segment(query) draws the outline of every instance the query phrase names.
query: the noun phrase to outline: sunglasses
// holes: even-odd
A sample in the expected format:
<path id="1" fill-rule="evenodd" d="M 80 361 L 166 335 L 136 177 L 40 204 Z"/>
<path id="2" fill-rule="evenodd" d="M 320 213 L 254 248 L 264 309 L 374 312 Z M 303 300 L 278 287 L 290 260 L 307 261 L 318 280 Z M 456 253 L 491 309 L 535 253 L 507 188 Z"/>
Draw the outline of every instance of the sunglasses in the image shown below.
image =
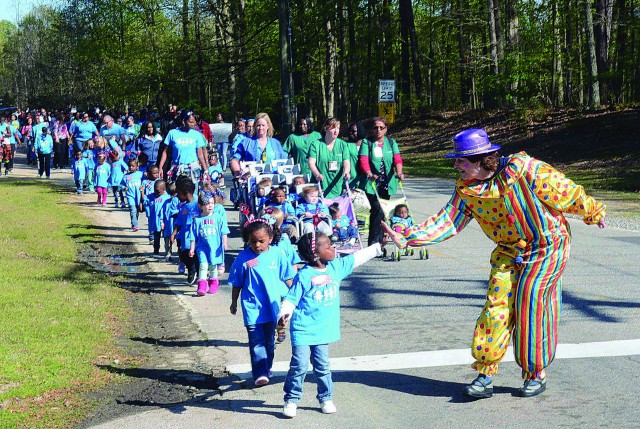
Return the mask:
<path id="1" fill-rule="evenodd" d="M 386 126 L 373 126 L 372 129 L 375 130 L 382 130 L 386 129 Z"/>

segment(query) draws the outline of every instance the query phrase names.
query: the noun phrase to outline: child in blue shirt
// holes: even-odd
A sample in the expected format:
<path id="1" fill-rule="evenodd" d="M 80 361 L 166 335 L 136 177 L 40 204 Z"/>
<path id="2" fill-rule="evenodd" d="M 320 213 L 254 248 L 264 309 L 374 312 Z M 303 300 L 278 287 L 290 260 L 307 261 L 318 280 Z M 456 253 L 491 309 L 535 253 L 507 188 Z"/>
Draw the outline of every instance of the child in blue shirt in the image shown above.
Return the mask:
<path id="1" fill-rule="evenodd" d="M 298 194 L 297 191 L 299 185 L 302 185 L 307 183 L 306 179 L 302 176 L 297 176 L 293 178 L 289 193 L 287 199 L 295 208 L 299 204 L 302 199 Z"/>
<path id="2" fill-rule="evenodd" d="M 287 234 L 290 239 L 296 240 L 298 236 L 298 233 L 295 221 L 296 217 L 294 208 L 291 202 L 287 201 L 285 190 L 279 187 L 272 190 L 269 196 L 269 199 L 266 204 L 266 207 L 274 207 L 279 209 L 283 215 L 283 222 L 281 222 L 283 232 Z"/>
<path id="3" fill-rule="evenodd" d="M 91 193 L 95 191 L 94 181 L 96 164 L 97 156 L 97 152 L 94 147 L 94 139 L 89 139 L 84 143 L 83 148 L 82 155 L 85 160 L 86 172 L 86 179 L 88 188 Z"/>
<path id="4" fill-rule="evenodd" d="M 218 266 L 224 262 L 223 235 L 228 234 L 229 230 L 224 230 L 222 220 L 214 213 L 215 201 L 214 194 L 208 191 L 201 191 L 198 198 L 198 204 L 201 215 L 193 220 L 190 232 L 192 239 L 190 246 L 189 256 L 193 257 L 197 255 L 199 264 L 197 296 L 204 296 L 207 292 L 207 285 L 209 294 L 213 294 L 217 292 L 219 284 L 218 277 Z"/>
<path id="5" fill-rule="evenodd" d="M 156 255 L 160 254 L 160 243 L 164 226 L 163 215 L 166 209 L 165 205 L 169 202 L 171 198 L 166 192 L 166 182 L 163 180 L 157 180 L 154 184 L 154 192 L 148 195 L 142 194 L 141 197 L 144 205 L 149 207 L 148 229 L 150 234 L 153 234 L 154 239 L 153 246 L 153 251 Z M 167 249 L 168 240 L 165 244 L 165 252 Z"/>
<path id="6" fill-rule="evenodd" d="M 302 200 L 296 208 L 296 216 L 303 222 L 302 229 L 302 233 L 305 234 L 311 232 L 316 229 L 328 236 L 332 236 L 332 228 L 329 226 L 330 216 L 328 208 L 319 199 L 319 192 L 317 187 L 313 186 L 306 186 L 302 192 Z M 316 222 L 317 226 L 313 227 Z"/>
<path id="7" fill-rule="evenodd" d="M 113 160 L 111 165 L 112 169 L 110 180 L 110 183 L 114 197 L 116 207 L 121 206 L 123 209 L 126 205 L 124 195 L 124 189 L 121 185 L 124 175 L 128 171 L 128 167 L 123 160 L 120 151 L 113 151 L 110 156 Z"/>
<path id="8" fill-rule="evenodd" d="M 215 153 L 210 154 L 209 159 L 209 166 L 207 172 L 210 178 L 211 182 L 217 184 L 221 188 L 225 187 L 224 183 L 223 170 L 222 166 L 219 162 L 217 153 L 213 152 Z"/>
<path id="9" fill-rule="evenodd" d="M 87 169 L 86 164 L 86 160 L 83 158 L 81 150 L 76 150 L 74 160 L 72 165 L 72 169 L 74 177 L 75 185 L 77 190 L 76 193 L 80 195 L 83 194 L 83 184 L 86 177 L 86 171 Z"/>
<path id="10" fill-rule="evenodd" d="M 146 173 L 146 178 L 143 178 L 141 188 L 142 193 L 146 194 L 150 194 L 153 192 L 154 186 L 155 181 L 159 179 L 159 170 L 157 166 L 149 167 Z M 142 207 L 142 204 L 140 210 L 141 212 L 143 208 L 148 220 L 150 216 L 149 206 Z M 154 236 L 150 231 L 149 236 L 149 244 L 153 245 L 154 241 Z"/>
<path id="11" fill-rule="evenodd" d="M 394 215 L 390 218 L 390 224 L 392 229 L 397 232 L 403 234 L 405 229 L 409 227 L 413 226 L 413 221 L 409 213 L 408 206 L 405 204 L 398 204 L 394 210 Z"/>
<path id="12" fill-rule="evenodd" d="M 39 162 L 38 165 L 38 174 L 40 179 L 44 173 L 47 179 L 50 179 L 51 156 L 53 149 L 53 138 L 48 132 L 48 128 L 44 125 L 40 134 L 36 136 L 33 150 L 37 153 Z"/>
<path id="13" fill-rule="evenodd" d="M 107 195 L 108 191 L 109 183 L 109 179 L 111 172 L 111 167 L 106 161 L 106 157 L 103 153 L 97 156 L 98 163 L 97 167 L 96 165 L 94 183 L 98 197 L 98 203 L 106 206 Z"/>
<path id="14" fill-rule="evenodd" d="M 139 229 L 138 225 L 139 207 L 142 202 L 141 193 L 140 189 L 142 185 L 143 174 L 138 169 L 138 163 L 136 158 L 131 158 L 128 162 L 128 172 L 123 177 L 121 183 L 121 188 L 124 189 L 124 193 L 130 212 L 131 223 L 133 232 L 137 232 Z"/>
<path id="15" fill-rule="evenodd" d="M 297 269 L 296 265 L 302 263 L 302 260 L 292 243 L 287 234 L 282 234 L 280 240 L 272 246 L 282 249 L 286 256 L 286 258 L 292 266 L 296 273 Z M 267 207 L 259 214 L 262 216 L 269 215 L 276 220 L 275 228 L 280 228 L 282 232 L 282 227 L 285 216 L 283 212 L 276 207 Z M 286 326 L 276 325 L 276 342 L 281 343 L 285 341 L 286 337 Z M 283 299 L 288 291 L 287 289 L 281 299 Z"/>
<path id="16" fill-rule="evenodd" d="M 237 257 L 233 263 L 228 278 L 228 284 L 232 286 L 232 301 L 230 307 L 231 314 L 237 314 L 238 297 L 241 298 L 244 325 L 247 329 L 253 378 L 256 386 L 268 385 L 274 356 L 275 344 L 275 326 L 283 292 L 287 290 L 295 273 L 283 250 L 271 245 L 279 241 L 281 234 L 279 228 L 275 227 L 275 219 L 268 215 L 257 219 L 250 217 L 243 227 L 243 240 L 249 245 Z"/>
<path id="17" fill-rule="evenodd" d="M 188 176 L 180 176 L 176 181 L 176 189 L 178 198 L 182 204 L 179 209 L 174 222 L 174 229 L 170 239 L 170 243 L 177 242 L 180 260 L 186 269 L 187 273 L 187 282 L 190 286 L 195 283 L 197 277 L 198 267 L 198 259 L 194 256 L 190 256 L 190 252 L 191 238 L 189 233 L 193 219 L 200 215 L 200 210 L 198 206 L 198 202 L 194 197 L 195 185 Z"/>
<path id="18" fill-rule="evenodd" d="M 336 258 L 336 251 L 327 235 L 312 232 L 302 236 L 298 243 L 298 249 L 302 258 L 308 263 L 299 270 L 288 293 L 282 302 L 277 324 L 284 326 L 289 319 L 292 348 L 292 356 L 289 369 L 284 386 L 284 416 L 291 418 L 296 416 L 297 405 L 302 397 L 304 380 L 311 359 L 317 385 L 317 396 L 323 413 L 331 414 L 337 411 L 332 399 L 333 389 L 332 377 L 329 367 L 329 343 L 340 340 L 340 284 L 354 269 L 375 257 L 382 255 L 381 246 L 386 242 L 378 243 L 340 258 Z"/>
<path id="19" fill-rule="evenodd" d="M 177 193 L 175 182 L 167 182 L 167 192 L 171 198 L 170 202 L 165 205 L 165 210 L 163 217 L 165 227 L 163 231 L 163 235 L 167 248 L 167 253 L 164 259 L 168 262 L 171 262 L 172 250 L 172 243 L 170 238 L 174 229 L 174 223 L 177 216 L 180 203 Z"/>
<path id="20" fill-rule="evenodd" d="M 215 203 L 214 210 L 215 215 L 219 218 L 223 226 L 223 231 L 225 231 L 223 235 L 223 256 L 222 261 L 218 266 L 218 276 L 225 273 L 224 253 L 228 248 L 228 235 L 230 232 L 228 225 L 227 215 L 224 207 L 225 195 L 217 185 L 210 182 L 205 182 L 202 189 L 211 192 L 214 196 Z"/>
<path id="21" fill-rule="evenodd" d="M 328 207 L 332 218 L 332 226 L 334 234 L 331 238 L 342 243 L 347 243 L 347 247 L 349 248 L 354 245 L 358 236 L 358 232 L 357 227 L 353 225 L 347 216 L 343 214 L 338 203 L 335 203 Z"/>

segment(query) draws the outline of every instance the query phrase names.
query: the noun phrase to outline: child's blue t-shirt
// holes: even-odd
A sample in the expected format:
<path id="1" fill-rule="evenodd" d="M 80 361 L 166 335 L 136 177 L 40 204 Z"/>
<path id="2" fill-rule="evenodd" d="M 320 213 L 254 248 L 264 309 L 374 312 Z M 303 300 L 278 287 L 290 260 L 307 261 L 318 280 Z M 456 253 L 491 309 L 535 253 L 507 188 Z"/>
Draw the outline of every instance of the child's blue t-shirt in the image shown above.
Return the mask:
<path id="1" fill-rule="evenodd" d="M 222 177 L 223 171 L 222 167 L 220 163 L 219 163 L 215 165 L 210 165 L 208 169 L 207 168 L 207 172 L 212 179 L 213 180 L 218 180 L 221 175 Z M 216 176 L 215 172 L 216 173 L 218 174 Z"/>
<path id="2" fill-rule="evenodd" d="M 110 186 L 120 186 L 123 179 L 124 175 L 128 170 L 128 167 L 121 158 L 112 163 L 112 170 L 110 180 Z"/>
<path id="3" fill-rule="evenodd" d="M 332 219 L 332 226 L 333 228 L 337 228 L 344 230 L 347 230 L 351 224 L 350 220 L 349 219 L 345 214 L 338 219 Z M 338 227 L 338 223 L 340 226 Z"/>
<path id="4" fill-rule="evenodd" d="M 141 196 L 140 189 L 142 182 L 143 175 L 140 171 L 136 171 L 131 173 L 127 172 L 123 177 L 120 186 L 125 187 L 125 197 L 130 200 L 133 200 L 133 204 L 136 206 L 140 204 L 141 200 Z"/>
<path id="5" fill-rule="evenodd" d="M 195 248 L 197 255 L 199 261 L 215 265 L 219 265 L 224 263 L 223 234 L 223 222 L 216 213 L 212 211 L 207 217 L 200 216 L 194 219 L 191 227 L 190 234 L 196 242 Z"/>
<path id="6" fill-rule="evenodd" d="M 317 269 L 307 265 L 299 270 L 288 293 L 284 298 L 296 306 L 290 320 L 291 342 L 293 346 L 325 344 L 338 341 L 340 337 L 340 282 L 354 270 L 354 255 L 348 255 L 329 262 L 323 271 Z"/>
<path id="7" fill-rule="evenodd" d="M 285 217 L 283 224 L 293 224 L 294 220 L 285 218 L 288 216 L 296 217 L 296 212 L 291 202 L 285 200 L 282 205 L 270 200 L 265 204 L 269 207 L 274 207 L 279 209 L 284 213 Z"/>
<path id="8" fill-rule="evenodd" d="M 233 287 L 242 288 L 240 296 L 244 322 L 245 326 L 271 322 L 275 323 L 280 307 L 282 292 L 287 286 L 284 282 L 292 278 L 295 274 L 282 249 L 272 246 L 268 250 L 258 255 L 252 251 L 250 247 L 242 250 L 233 263 L 228 278 L 228 284 Z"/>
<path id="9" fill-rule="evenodd" d="M 72 168 L 74 176 L 74 180 L 76 180 L 83 181 L 86 177 L 87 168 L 86 165 L 86 161 L 84 158 L 78 159 L 74 158 L 72 166 Z"/>
<path id="10" fill-rule="evenodd" d="M 327 215 L 329 215 L 328 207 L 319 201 L 315 204 L 312 204 L 305 201 L 301 201 L 297 207 L 295 212 L 298 217 L 302 216 L 305 212 L 309 212 L 314 215 L 318 211 Z M 312 221 L 312 218 L 305 218 L 303 222 L 307 223 Z"/>
<path id="11" fill-rule="evenodd" d="M 182 245 L 182 250 L 189 250 L 191 241 L 190 229 L 194 218 L 200 216 L 200 210 L 197 203 L 197 198 L 192 201 L 183 204 L 180 209 L 174 225 L 179 227 L 179 230 L 176 236 L 176 239 L 181 241 Z"/>
<path id="12" fill-rule="evenodd" d="M 277 244 L 273 245 L 273 247 L 281 248 L 285 253 L 290 264 L 293 265 L 302 263 L 302 260 L 294 246 L 293 246 L 289 237 L 287 234 L 283 234 Z"/>
<path id="13" fill-rule="evenodd" d="M 177 196 L 173 196 L 168 204 L 165 205 L 165 211 L 163 215 L 163 218 L 165 225 L 163 237 L 169 237 L 173 233 L 174 225 L 178 213 L 178 209 L 180 202 Z"/>
<path id="14" fill-rule="evenodd" d="M 95 169 L 97 160 L 97 156 L 95 150 L 93 149 L 87 149 L 82 152 L 82 155 L 86 162 L 85 163 L 85 167 L 86 165 L 87 172 L 96 170 Z"/>
<path id="15" fill-rule="evenodd" d="M 390 222 L 392 226 L 395 225 L 400 224 L 404 226 L 406 229 L 406 227 L 410 227 L 413 225 L 413 221 L 411 217 L 410 216 L 406 218 L 402 218 L 398 216 L 392 216 Z"/>
<path id="16" fill-rule="evenodd" d="M 159 179 L 153 180 L 147 178 L 143 178 L 141 187 L 142 186 L 144 193 L 144 195 L 149 195 L 153 193 L 155 181 Z M 146 216 L 149 217 L 149 206 L 145 205 L 144 207 Z"/>
<path id="17" fill-rule="evenodd" d="M 111 167 L 108 163 L 104 163 L 97 166 L 95 172 L 95 186 L 105 188 L 109 187 L 109 177 L 111 173 Z"/>
<path id="18" fill-rule="evenodd" d="M 149 206 L 148 228 L 149 232 L 158 232 L 162 231 L 164 227 L 163 218 L 163 214 L 165 210 L 165 205 L 171 200 L 171 196 L 166 192 L 161 195 L 157 195 L 154 193 L 146 196 L 143 204 Z"/>

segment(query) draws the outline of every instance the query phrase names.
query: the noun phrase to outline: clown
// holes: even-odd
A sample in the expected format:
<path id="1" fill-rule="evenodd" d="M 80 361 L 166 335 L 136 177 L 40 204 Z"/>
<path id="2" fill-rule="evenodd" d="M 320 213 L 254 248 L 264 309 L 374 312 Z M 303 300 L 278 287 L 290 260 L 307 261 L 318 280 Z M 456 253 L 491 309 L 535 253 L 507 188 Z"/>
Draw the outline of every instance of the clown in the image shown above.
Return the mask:
<path id="1" fill-rule="evenodd" d="M 546 369 L 554 358 L 556 349 L 561 293 L 561 279 L 569 254 L 571 233 L 563 213 L 581 215 L 585 223 L 605 227 L 605 206 L 586 194 L 584 189 L 545 162 L 533 158 L 522 152 L 501 158 L 498 154 L 499 145 L 492 144 L 483 129 L 467 129 L 454 136 L 454 151 L 444 156 L 455 159 L 454 167 L 460 174 L 452 197 L 442 210 L 419 225 L 413 225 L 399 234 L 383 223 L 383 227 L 399 247 L 434 244 L 455 236 L 473 219 L 477 221 L 486 235 L 497 245 L 490 257 L 491 268 L 486 303 L 477 320 L 472 344 L 473 368 L 479 373 L 476 379 L 466 387 L 464 393 L 474 398 L 487 398 L 493 395 L 492 376 L 498 372 L 498 365 L 505 355 L 509 341 L 513 337 L 515 360 L 522 369 L 524 383 L 519 392 L 522 397 L 536 396 L 546 389 Z"/>

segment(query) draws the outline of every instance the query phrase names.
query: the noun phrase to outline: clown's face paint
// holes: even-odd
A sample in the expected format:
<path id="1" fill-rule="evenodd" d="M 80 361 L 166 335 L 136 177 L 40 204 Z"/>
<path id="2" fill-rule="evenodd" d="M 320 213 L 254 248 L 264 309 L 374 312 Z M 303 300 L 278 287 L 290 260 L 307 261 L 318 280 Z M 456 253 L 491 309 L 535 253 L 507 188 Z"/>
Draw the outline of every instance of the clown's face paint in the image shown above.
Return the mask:
<path id="1" fill-rule="evenodd" d="M 457 158 L 454 164 L 454 168 L 458 170 L 463 180 L 477 179 L 482 180 L 484 171 L 480 166 L 480 162 L 472 163 L 466 158 Z"/>

